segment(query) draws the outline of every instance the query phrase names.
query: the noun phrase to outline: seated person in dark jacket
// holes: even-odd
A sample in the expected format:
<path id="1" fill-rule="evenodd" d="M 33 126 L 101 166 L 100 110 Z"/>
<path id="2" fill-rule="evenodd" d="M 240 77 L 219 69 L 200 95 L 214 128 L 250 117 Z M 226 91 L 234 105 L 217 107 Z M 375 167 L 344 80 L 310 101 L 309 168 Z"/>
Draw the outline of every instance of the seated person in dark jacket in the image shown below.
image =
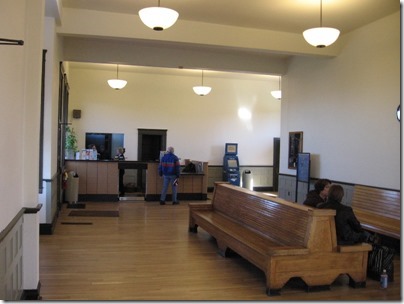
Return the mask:
<path id="1" fill-rule="evenodd" d="M 350 245 L 363 242 L 373 242 L 373 236 L 362 228 L 353 211 L 351 207 L 342 204 L 341 202 L 344 195 L 344 191 L 341 185 L 332 185 L 329 189 L 327 202 L 318 205 L 317 207 L 321 209 L 332 209 L 336 210 L 335 222 L 336 226 L 337 241 L 338 245 Z"/>
<path id="2" fill-rule="evenodd" d="M 302 203 L 305 205 L 312 207 L 317 207 L 318 204 L 326 202 L 328 194 L 328 191 L 331 184 L 331 181 L 327 179 L 321 179 L 317 180 L 314 186 L 314 190 L 309 191 L 307 195 L 306 200 Z"/>

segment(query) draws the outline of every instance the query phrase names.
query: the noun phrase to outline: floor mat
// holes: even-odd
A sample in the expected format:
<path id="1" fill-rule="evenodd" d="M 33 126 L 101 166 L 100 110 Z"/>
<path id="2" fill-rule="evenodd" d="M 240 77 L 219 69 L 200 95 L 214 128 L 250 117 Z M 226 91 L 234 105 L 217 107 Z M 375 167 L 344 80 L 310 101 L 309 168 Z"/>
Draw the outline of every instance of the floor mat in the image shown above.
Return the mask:
<path id="1" fill-rule="evenodd" d="M 71 203 L 73 204 L 68 203 L 67 208 L 70 209 L 85 209 L 86 205 L 82 203 Z"/>
<path id="2" fill-rule="evenodd" d="M 94 223 L 86 222 L 61 222 L 62 225 L 91 225 Z"/>
<path id="3" fill-rule="evenodd" d="M 73 216 L 90 217 L 119 217 L 119 211 L 98 210 L 74 210 L 69 213 L 69 216 Z"/>

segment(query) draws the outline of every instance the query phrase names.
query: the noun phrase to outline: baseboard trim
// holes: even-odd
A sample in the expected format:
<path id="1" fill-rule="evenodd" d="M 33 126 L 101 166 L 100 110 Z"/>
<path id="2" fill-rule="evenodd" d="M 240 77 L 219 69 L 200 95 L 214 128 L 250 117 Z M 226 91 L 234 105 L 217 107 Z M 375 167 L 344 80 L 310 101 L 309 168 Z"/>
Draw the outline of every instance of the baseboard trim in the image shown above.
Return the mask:
<path id="1" fill-rule="evenodd" d="M 52 235 L 55 229 L 57 223 L 57 219 L 59 214 L 59 208 L 55 213 L 52 223 L 40 223 L 40 235 Z"/>
<path id="2" fill-rule="evenodd" d="M 269 192 L 273 191 L 273 187 L 271 186 L 260 186 L 256 187 L 253 187 L 253 190 L 259 192 L 267 192 L 265 191 Z"/>
<path id="3" fill-rule="evenodd" d="M 54 230 L 54 226 L 51 224 L 41 223 L 40 226 L 40 235 L 52 235 Z"/>
<path id="4" fill-rule="evenodd" d="M 201 193 L 178 193 L 177 196 L 177 198 L 179 201 L 184 200 L 207 200 L 207 194 Z M 147 194 L 149 195 L 145 195 L 145 200 L 148 201 L 159 201 L 160 199 L 160 194 Z M 172 197 L 172 195 L 171 194 L 167 194 L 166 197 L 166 201 L 171 201 Z"/>
<path id="5" fill-rule="evenodd" d="M 269 192 L 273 191 L 273 187 L 271 186 L 256 186 L 258 187 L 253 187 L 253 190 L 259 192 L 265 192 L 265 191 Z M 214 187 L 208 187 L 208 193 L 210 193 L 214 191 Z"/>
<path id="6" fill-rule="evenodd" d="M 20 301 L 21 300 L 23 301 L 28 300 L 41 300 L 40 292 L 41 286 L 41 284 L 39 280 L 38 283 L 37 289 L 23 290 Z"/>

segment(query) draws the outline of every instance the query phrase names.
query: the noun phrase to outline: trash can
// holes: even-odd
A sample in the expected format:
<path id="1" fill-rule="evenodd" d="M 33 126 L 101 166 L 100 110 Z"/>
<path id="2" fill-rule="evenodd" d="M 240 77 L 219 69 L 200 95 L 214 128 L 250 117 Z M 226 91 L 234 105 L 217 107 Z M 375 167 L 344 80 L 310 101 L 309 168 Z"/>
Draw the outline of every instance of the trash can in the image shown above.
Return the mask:
<path id="1" fill-rule="evenodd" d="M 242 187 L 251 190 L 253 190 L 253 183 L 252 174 L 250 170 L 245 170 L 243 171 L 242 180 Z"/>
<path id="2" fill-rule="evenodd" d="M 73 204 L 77 203 L 78 201 L 78 196 L 79 178 L 75 171 L 71 171 L 68 175 L 66 189 L 66 196 L 65 198 L 68 203 Z"/>

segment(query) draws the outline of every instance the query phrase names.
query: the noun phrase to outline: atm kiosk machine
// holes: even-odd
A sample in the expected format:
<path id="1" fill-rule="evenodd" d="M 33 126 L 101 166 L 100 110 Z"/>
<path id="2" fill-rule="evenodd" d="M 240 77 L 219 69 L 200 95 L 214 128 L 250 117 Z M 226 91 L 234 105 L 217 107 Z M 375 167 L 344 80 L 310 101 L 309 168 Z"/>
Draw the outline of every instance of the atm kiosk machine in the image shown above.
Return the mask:
<path id="1" fill-rule="evenodd" d="M 225 154 L 223 158 L 223 180 L 237 186 L 240 186 L 240 179 L 239 162 L 237 154 L 238 152 L 238 144 L 236 143 L 226 143 L 225 146 Z"/>

